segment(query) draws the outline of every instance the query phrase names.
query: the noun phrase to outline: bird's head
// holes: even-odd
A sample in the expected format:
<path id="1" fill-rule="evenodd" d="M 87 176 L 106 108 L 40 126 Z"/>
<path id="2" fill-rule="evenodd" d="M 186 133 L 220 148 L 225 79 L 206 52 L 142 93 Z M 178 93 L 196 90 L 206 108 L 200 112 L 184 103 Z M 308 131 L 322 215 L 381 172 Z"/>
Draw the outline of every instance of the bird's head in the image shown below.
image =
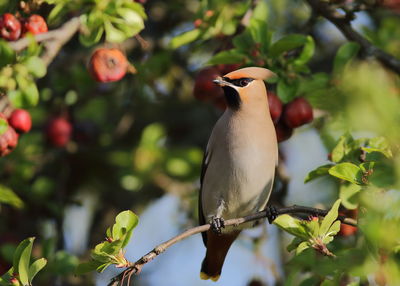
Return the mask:
<path id="1" fill-rule="evenodd" d="M 223 88 L 228 106 L 231 110 L 239 110 L 242 106 L 242 105 L 251 103 L 256 104 L 261 101 L 263 102 L 267 101 L 265 85 L 263 81 L 276 75 L 273 72 L 267 69 L 258 67 L 247 67 L 229 73 L 221 77 L 216 78 L 213 82 Z"/>

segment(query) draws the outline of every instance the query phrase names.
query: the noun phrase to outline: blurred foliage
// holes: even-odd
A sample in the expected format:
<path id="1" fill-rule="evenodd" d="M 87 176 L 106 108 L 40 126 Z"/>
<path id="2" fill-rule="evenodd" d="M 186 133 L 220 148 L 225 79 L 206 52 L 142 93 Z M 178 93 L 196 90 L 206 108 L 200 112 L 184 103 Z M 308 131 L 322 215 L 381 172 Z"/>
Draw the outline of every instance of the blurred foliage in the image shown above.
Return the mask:
<path id="1" fill-rule="evenodd" d="M 83 204 L 77 194 L 83 190 L 99 198 L 94 210 L 96 219 L 91 222 L 89 244 L 94 245 L 103 239 L 104 229 L 122 209 L 132 209 L 138 214 L 154 199 L 166 193 L 178 195 L 195 225 L 196 200 L 202 153 L 211 129 L 221 111 L 210 105 L 197 101 L 192 95 L 194 73 L 203 66 L 233 63 L 242 66 L 264 66 L 279 75 L 267 84 L 285 103 L 298 96 L 306 97 L 320 114 L 313 124 L 331 155 L 331 162 L 310 172 L 305 181 L 321 176 L 332 176 L 337 182 L 337 197 L 341 199 L 340 211 L 347 209 L 358 209 L 359 225 L 356 235 L 349 237 L 332 236 L 338 231 L 338 224 L 333 222 L 339 202 L 334 205 L 332 217 L 309 222 L 287 217 L 278 218 L 305 230 L 302 234 L 292 232 L 296 237 L 289 249 L 299 249 L 284 268 L 287 274 L 283 285 L 366 285 L 370 280 L 379 285 L 399 285 L 400 179 L 399 131 L 400 121 L 400 77 L 365 55 L 357 43 L 337 40 L 327 28 L 326 20 L 316 19 L 303 0 L 234 1 L 222 0 L 149 1 L 143 6 L 132 1 L 59 0 L 26 2 L 44 2 L 37 11 L 55 28 L 72 17 L 79 16 L 83 25 L 79 35 L 66 44 L 50 66 L 45 67 L 40 58 L 45 47 L 32 41 L 28 48 L 18 53 L 13 52 L 8 43 L 0 41 L 0 88 L 15 107 L 23 106 L 29 110 L 33 119 L 32 131 L 20 137 L 18 147 L 8 156 L 0 159 L 0 269 L 3 274 L 13 265 L 14 250 L 25 237 L 37 236 L 31 257 L 47 259 L 48 263 L 35 279 L 37 285 L 54 285 L 55 279 L 74 285 L 91 285 L 91 277 L 74 278 L 73 274 L 80 261 L 76 254 L 65 248 L 62 228 L 66 207 Z M 104 43 L 122 49 L 139 72 L 115 83 L 101 84 L 91 79 L 86 67 L 92 49 L 87 46 Z M 379 7 L 363 13 L 375 23 L 364 28 L 362 32 L 372 43 L 399 58 L 399 18 L 395 11 Z M 73 126 L 73 138 L 64 149 L 50 146 L 43 135 L 48 119 L 57 115 L 66 116 Z M 111 261 L 110 255 L 117 257 L 128 236 L 108 232 L 107 236 L 119 242 L 103 242 L 91 252 L 94 263 L 85 270 L 102 269 L 120 259 Z M 336 259 L 316 253 L 309 239 L 323 235 Z M 18 1 L 0 1 L 0 13 L 18 11 Z M 32 267 L 28 250 L 22 266 L 13 266 L 18 270 Z M 33 276 L 19 277 L 22 285 Z M 4 121 L 0 119 L 0 130 L 6 128 Z M 141 38 L 130 38 L 140 32 Z"/>

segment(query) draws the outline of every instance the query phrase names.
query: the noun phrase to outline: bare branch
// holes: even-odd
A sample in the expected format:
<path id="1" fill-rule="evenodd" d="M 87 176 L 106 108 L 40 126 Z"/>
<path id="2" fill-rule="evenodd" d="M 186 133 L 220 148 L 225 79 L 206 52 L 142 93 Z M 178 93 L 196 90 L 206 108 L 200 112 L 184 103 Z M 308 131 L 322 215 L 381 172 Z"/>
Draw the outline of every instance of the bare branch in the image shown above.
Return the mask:
<path id="1" fill-rule="evenodd" d="M 49 65 L 58 53 L 62 46 L 66 44 L 79 29 L 80 27 L 80 21 L 79 17 L 73 17 L 62 25 L 60 28 L 45 33 L 39 34 L 34 36 L 35 41 L 39 43 L 43 42 L 46 48 L 46 50 L 42 57 L 46 65 Z M 20 51 L 28 47 L 32 40 L 26 37 L 17 41 L 10 43 L 10 45 L 14 51 Z"/>
<path id="2" fill-rule="evenodd" d="M 120 282 L 122 286 L 126 276 L 130 280 L 131 275 L 140 273 L 145 264 L 151 261 L 171 246 L 180 241 L 190 236 L 206 231 L 210 229 L 210 224 L 203 225 L 191 228 L 163 243 L 159 245 L 135 262 L 129 264 L 129 267 L 112 279 L 108 286 L 117 286 Z M 330 211 L 314 208 L 294 205 L 290 207 L 283 207 L 275 210 L 273 215 L 292 214 L 307 214 L 315 216 L 324 216 Z M 270 212 L 267 210 L 265 211 L 261 211 L 241 218 L 229 219 L 224 222 L 224 226 L 236 226 L 248 222 L 263 219 L 269 217 Z M 357 226 L 357 222 L 353 219 L 342 216 L 337 217 L 342 223 L 354 226 Z"/>
<path id="3" fill-rule="evenodd" d="M 353 29 L 350 23 L 351 17 L 347 17 L 347 15 L 342 15 L 337 12 L 334 8 L 330 6 L 328 2 L 323 2 L 319 0 L 306 0 L 309 4 L 313 10 L 331 22 L 341 31 L 348 40 L 357 42 L 361 47 L 363 51 L 367 54 L 375 57 L 387 67 L 399 74 L 400 74 L 400 61 L 393 56 L 387 53 L 375 46 L 365 38 Z"/>

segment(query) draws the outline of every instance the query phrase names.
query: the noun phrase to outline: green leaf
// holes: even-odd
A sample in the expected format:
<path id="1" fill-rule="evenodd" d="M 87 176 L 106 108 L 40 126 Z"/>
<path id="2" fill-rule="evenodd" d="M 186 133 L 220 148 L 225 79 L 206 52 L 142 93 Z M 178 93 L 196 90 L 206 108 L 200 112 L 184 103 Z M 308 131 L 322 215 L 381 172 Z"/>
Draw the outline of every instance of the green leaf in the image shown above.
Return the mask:
<path id="1" fill-rule="evenodd" d="M 170 48 L 172 49 L 176 49 L 182 46 L 190 43 L 198 39 L 201 34 L 201 30 L 197 29 L 193 29 L 193 30 L 186 32 L 174 37 L 171 41 L 170 44 Z"/>
<path id="2" fill-rule="evenodd" d="M 304 241 L 300 243 L 296 249 L 296 255 L 298 255 L 302 252 L 310 247 L 310 243 L 308 241 Z"/>
<path id="3" fill-rule="evenodd" d="M 252 36 L 249 29 L 248 29 L 244 31 L 244 32 L 233 38 L 232 42 L 237 51 L 241 53 L 246 53 L 253 48 L 255 44 L 253 40 Z"/>
<path id="4" fill-rule="evenodd" d="M 133 230 L 137 225 L 139 221 L 138 217 L 132 211 L 128 210 L 124 211 L 117 215 L 116 220 L 116 225 L 121 229 L 125 229 L 126 233 L 126 236 L 124 240 L 123 239 L 122 248 L 123 248 L 127 245 L 130 239 Z"/>
<path id="5" fill-rule="evenodd" d="M 349 133 L 346 133 L 340 137 L 337 144 L 336 145 L 332 151 L 332 161 L 336 163 L 340 162 L 344 157 L 348 151 L 348 149 L 347 145 L 352 142 L 355 141 Z"/>
<path id="6" fill-rule="evenodd" d="M 95 249 L 92 252 L 92 257 L 96 260 L 100 261 L 105 262 L 109 261 L 110 255 L 114 255 L 118 253 L 122 246 L 123 241 L 119 239 L 116 240 L 112 242 L 110 242 L 106 241 L 96 245 Z"/>
<path id="7" fill-rule="evenodd" d="M 33 74 L 35 78 L 40 78 L 46 75 L 47 69 L 46 65 L 44 64 L 43 60 L 36 56 L 28 58 L 28 59 L 25 63 L 26 66 L 31 74 Z"/>
<path id="8" fill-rule="evenodd" d="M 271 45 L 270 50 L 269 56 L 273 58 L 277 58 L 279 56 L 283 53 L 294 49 L 302 46 L 303 45 L 307 43 L 307 37 L 303 35 L 297 34 L 293 34 L 284 37 L 279 40 Z"/>
<path id="9" fill-rule="evenodd" d="M 288 252 L 290 252 L 296 249 L 301 242 L 303 242 L 303 240 L 302 239 L 298 237 L 294 237 L 292 241 L 287 247 L 288 248 L 286 248 Z"/>
<path id="10" fill-rule="evenodd" d="M 343 70 L 343 69 L 350 60 L 356 56 L 360 49 L 360 47 L 358 43 L 352 42 L 347 42 L 340 47 L 337 52 L 334 61 L 334 65 L 333 69 L 334 73 L 338 73 Z"/>
<path id="11" fill-rule="evenodd" d="M 252 37 L 254 43 L 258 43 L 261 45 L 260 48 L 263 53 L 265 53 L 270 44 L 272 34 L 268 32 L 268 30 L 267 25 L 265 21 L 256 19 L 251 19 L 248 29 Z"/>
<path id="12" fill-rule="evenodd" d="M 23 89 L 21 89 L 24 99 L 24 106 L 36 106 L 39 100 L 39 92 L 37 88 L 36 84 L 34 81 L 30 81 Z"/>
<path id="13" fill-rule="evenodd" d="M 109 266 L 113 264 L 110 262 L 109 263 L 105 263 L 98 266 L 96 269 L 97 272 L 101 273 Z"/>
<path id="14" fill-rule="evenodd" d="M 376 138 L 371 138 L 369 139 L 366 147 L 362 147 L 362 151 L 363 150 L 369 153 L 374 152 L 378 152 L 382 154 L 388 158 L 391 158 L 393 155 L 388 142 L 387 142 L 386 138 L 382 137 L 374 137 Z"/>
<path id="15" fill-rule="evenodd" d="M 118 28 L 124 31 L 127 37 L 131 37 L 135 35 L 141 31 L 144 27 L 144 22 L 142 17 L 135 11 L 131 9 L 125 8 L 121 8 L 117 10 L 117 11 L 123 20 L 121 24 L 117 24 Z"/>
<path id="16" fill-rule="evenodd" d="M 301 221 L 290 216 L 290 215 L 285 214 L 277 217 L 273 222 L 273 223 L 279 227 L 295 236 L 300 237 L 304 239 L 308 239 L 309 237 L 308 233 L 304 227 L 304 226 Z"/>
<path id="17" fill-rule="evenodd" d="M 257 5 L 256 6 L 253 11 L 252 18 L 252 19 L 256 19 L 261 21 L 265 23 L 267 23 L 267 22 L 269 15 L 269 9 L 268 5 L 266 1 L 258 1 Z"/>
<path id="18" fill-rule="evenodd" d="M 342 200 L 342 204 L 345 208 L 350 209 L 355 209 L 358 205 L 358 194 L 361 190 L 361 186 L 354 184 L 341 184 L 339 191 L 339 198 Z"/>
<path id="19" fill-rule="evenodd" d="M 211 58 L 208 62 L 208 64 L 212 65 L 219 64 L 233 64 L 243 62 L 246 58 L 246 56 L 236 50 L 229 50 L 227 51 L 223 51 L 218 53 Z"/>
<path id="20" fill-rule="evenodd" d="M 0 135 L 4 134 L 7 130 L 9 125 L 8 124 L 7 120 L 2 118 L 0 118 Z M 0 197 L 0 202 L 1 200 L 1 195 Z"/>
<path id="21" fill-rule="evenodd" d="M 341 222 L 338 220 L 334 222 L 329 229 L 327 234 L 330 236 L 333 236 L 337 234 L 340 230 Z M 323 242 L 326 244 L 328 243 Z"/>
<path id="22" fill-rule="evenodd" d="M 324 218 L 321 223 L 319 231 L 319 236 L 321 236 L 322 237 L 327 235 L 332 224 L 334 223 L 338 216 L 338 211 L 341 201 L 339 198 L 334 204 L 330 210 Z"/>
<path id="23" fill-rule="evenodd" d="M 4 40 L 0 39 L 0 67 L 3 67 L 14 62 L 16 57 L 14 50 L 13 50 L 9 44 L 9 43 Z"/>
<path id="24" fill-rule="evenodd" d="M 104 28 L 105 27 L 101 26 L 96 29 L 90 31 L 92 32 L 88 33 L 80 33 L 79 35 L 79 39 L 82 44 L 87 47 L 91 46 L 99 42 L 104 32 Z"/>
<path id="25" fill-rule="evenodd" d="M 363 174 L 361 168 L 354 164 L 347 162 L 343 163 L 341 163 L 336 165 L 329 169 L 329 174 L 333 176 L 350 182 L 356 184 L 362 184 L 362 176 Z"/>
<path id="26" fill-rule="evenodd" d="M 382 154 L 386 157 L 388 158 L 392 158 L 392 153 L 390 149 L 382 149 L 366 147 L 361 147 L 362 150 L 368 153 L 377 152 Z"/>
<path id="27" fill-rule="evenodd" d="M 307 227 L 310 231 L 310 232 L 314 238 L 315 237 L 318 236 L 319 232 L 320 225 L 319 221 L 319 217 L 318 220 L 312 220 L 308 222 L 307 223 Z"/>
<path id="28" fill-rule="evenodd" d="M 11 205 L 14 207 L 18 208 L 22 208 L 24 205 L 23 201 L 9 188 L 3 185 L 0 185 L 0 203 L 3 203 Z"/>
<path id="29" fill-rule="evenodd" d="M 13 106 L 17 108 L 22 108 L 26 105 L 25 102 L 23 94 L 20 90 L 13 90 L 8 92 L 8 97 Z"/>
<path id="30" fill-rule="evenodd" d="M 375 162 L 371 161 L 372 162 L 366 162 L 359 165 L 359 166 L 363 173 L 364 172 L 373 171 L 374 165 L 375 167 Z"/>
<path id="31" fill-rule="evenodd" d="M 34 238 L 28 238 L 24 240 L 17 246 L 17 247 L 14 253 L 13 260 L 13 268 L 16 270 L 18 270 L 18 267 L 21 256 L 23 251 L 33 240 L 32 239 Z"/>
<path id="32" fill-rule="evenodd" d="M 295 97 L 298 85 L 298 82 L 288 83 L 282 78 L 280 78 L 277 85 L 277 94 L 279 94 L 279 98 L 284 102 L 282 103 L 287 103 L 291 101 Z"/>
<path id="33" fill-rule="evenodd" d="M 3 286 L 10 286 L 10 283 L 9 282 L 12 277 L 14 272 L 15 272 L 12 266 L 7 272 L 2 275 L 2 277 L 0 277 L 0 285 Z"/>
<path id="34" fill-rule="evenodd" d="M 90 260 L 92 261 L 81 263 L 76 267 L 75 274 L 78 275 L 87 274 L 85 273 L 91 272 L 97 269 L 102 263 L 99 262 L 94 260 Z"/>
<path id="35" fill-rule="evenodd" d="M 304 181 L 304 183 L 307 183 L 317 178 L 328 174 L 329 169 L 334 165 L 331 164 L 328 164 L 318 167 L 310 172 L 309 172 Z"/>
<path id="36" fill-rule="evenodd" d="M 47 16 L 47 21 L 49 25 L 53 25 L 60 21 L 60 20 L 64 14 L 68 13 L 67 12 L 65 8 L 66 2 L 58 2 L 53 8 L 49 14 L 48 18 Z"/>
<path id="37" fill-rule="evenodd" d="M 33 279 L 39 271 L 43 269 L 47 263 L 47 260 L 44 258 L 40 258 L 42 259 L 38 259 L 30 265 L 29 270 L 29 282 L 32 282 Z"/>
<path id="38" fill-rule="evenodd" d="M 80 42 L 85 46 L 91 46 L 95 44 L 100 41 L 102 36 L 104 32 L 104 27 L 102 22 L 97 20 L 96 15 L 89 15 L 83 14 L 80 18 L 82 28 L 79 37 Z"/>
<path id="39" fill-rule="evenodd" d="M 119 29 L 118 29 L 109 21 L 105 21 L 104 23 L 104 27 L 106 35 L 106 41 L 112 43 L 120 43 L 129 38 L 125 35 L 126 34 Z"/>
<path id="40" fill-rule="evenodd" d="M 334 281 L 326 279 L 319 285 L 322 286 L 335 286 L 337 285 Z"/>
<path id="41" fill-rule="evenodd" d="M 24 248 L 22 249 L 16 269 L 19 275 L 18 277 L 22 284 L 25 285 L 29 285 L 29 270 L 31 255 L 32 248 L 34 239 L 36 238 L 32 237 L 27 239 L 28 242 Z"/>
<path id="42" fill-rule="evenodd" d="M 304 65 L 313 57 L 315 49 L 315 44 L 314 40 L 311 36 L 307 36 L 306 38 L 306 42 L 301 53 L 300 54 L 293 62 L 294 65 L 296 66 L 300 66 Z"/>
<path id="43" fill-rule="evenodd" d="M 390 164 L 385 163 L 381 162 L 383 163 L 376 163 L 374 167 L 373 173 L 369 176 L 368 177 L 368 181 L 372 184 L 380 188 L 384 188 L 389 189 L 393 187 L 396 183 L 396 177 L 395 168 Z"/>

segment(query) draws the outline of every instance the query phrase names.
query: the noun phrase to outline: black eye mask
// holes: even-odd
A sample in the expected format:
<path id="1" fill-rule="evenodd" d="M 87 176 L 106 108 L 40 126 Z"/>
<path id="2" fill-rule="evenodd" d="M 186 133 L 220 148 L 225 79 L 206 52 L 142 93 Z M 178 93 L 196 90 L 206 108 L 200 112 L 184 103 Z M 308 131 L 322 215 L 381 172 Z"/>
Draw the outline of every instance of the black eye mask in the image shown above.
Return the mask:
<path id="1" fill-rule="evenodd" d="M 223 80 L 229 82 L 238 87 L 244 87 L 248 85 L 254 79 L 248 78 L 231 79 L 230 79 L 227 77 L 223 77 Z"/>

